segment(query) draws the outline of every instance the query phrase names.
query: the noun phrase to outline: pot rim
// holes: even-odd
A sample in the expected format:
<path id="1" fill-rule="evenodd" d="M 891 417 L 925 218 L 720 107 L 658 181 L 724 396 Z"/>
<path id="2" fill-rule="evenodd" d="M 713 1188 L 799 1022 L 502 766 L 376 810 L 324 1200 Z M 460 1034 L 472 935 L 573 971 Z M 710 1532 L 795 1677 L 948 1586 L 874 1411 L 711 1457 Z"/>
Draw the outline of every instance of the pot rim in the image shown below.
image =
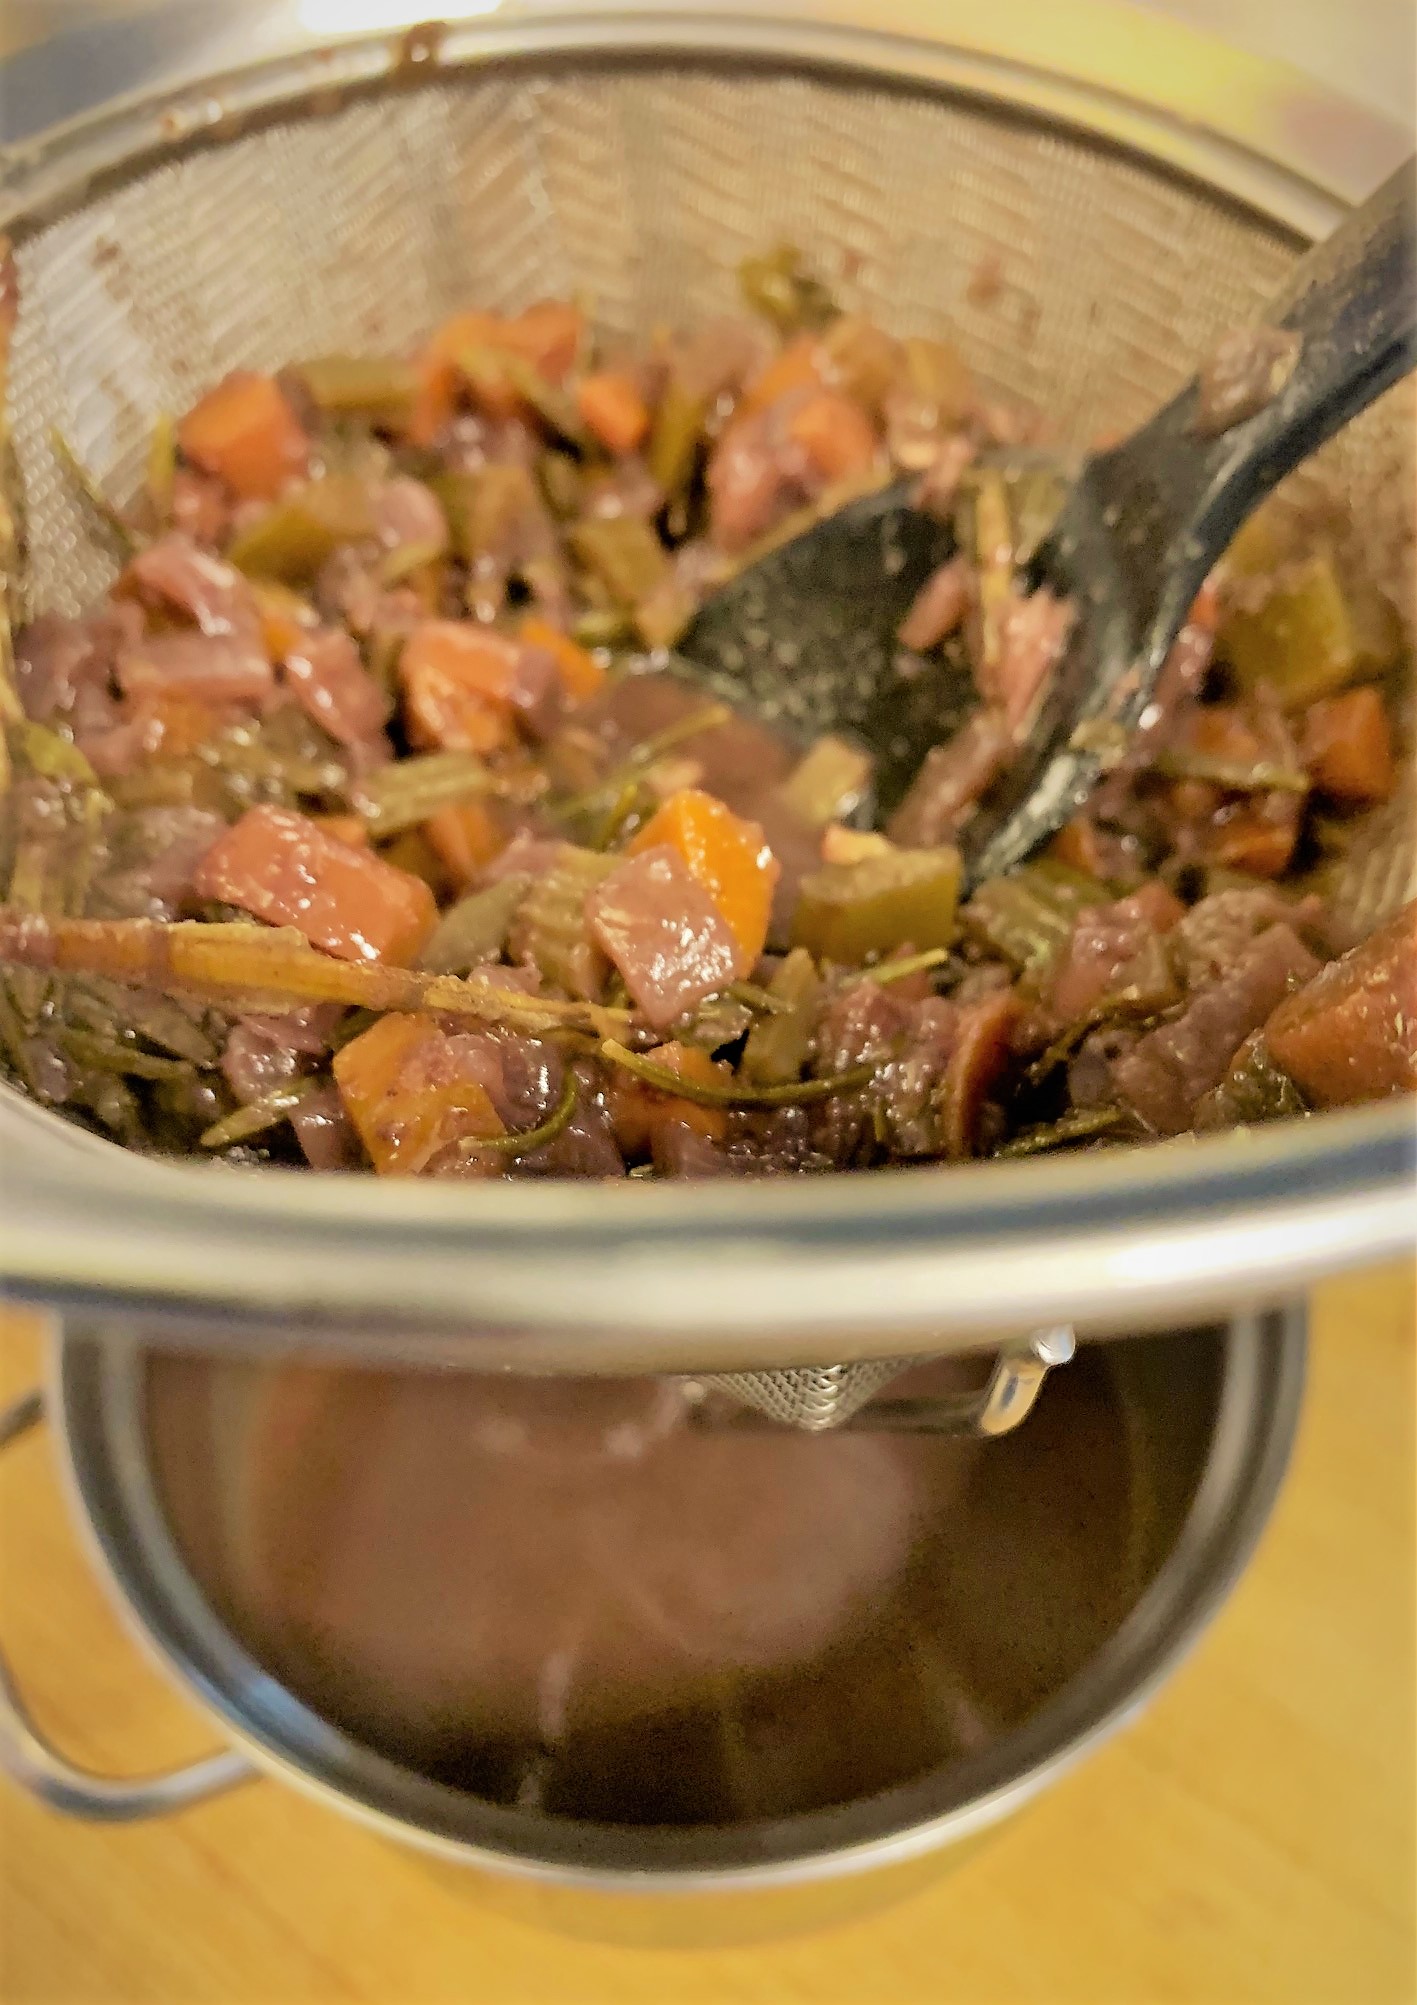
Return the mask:
<path id="1" fill-rule="evenodd" d="M 1206 1313 L 1406 1248 L 1417 1223 L 1417 1134 L 1410 1105 L 1390 1103 L 1264 1131 L 1090 1154 L 1070 1161 L 879 1171 L 868 1176 L 687 1186 L 505 1185 L 479 1189 L 475 1208 L 458 1188 L 280 1171 L 243 1179 L 216 1167 L 139 1159 L 0 1089 L 0 1146 L 6 1155 L 0 1274 L 17 1292 L 52 1303 L 117 1305 L 128 1317 L 178 1317 L 193 1335 L 261 1340 L 263 1322 L 299 1320 L 306 1341 L 475 1364 L 553 1370 L 735 1370 L 979 1347 L 1006 1333 L 1064 1320 L 1111 1331 Z M 1407 143 L 1390 122 L 1289 71 L 1105 0 L 1086 0 L 1092 36 L 1036 0 L 984 24 L 963 0 L 882 0 L 864 25 L 860 0 L 737 0 L 730 16 L 684 1 L 525 0 L 491 14 L 454 10 L 436 59 L 445 68 L 591 52 L 606 59 L 722 57 L 726 45 L 776 63 L 858 72 L 1016 106 L 1160 161 L 1302 233 L 1319 230 Z M 215 79 L 164 87 L 72 121 L 0 157 L 0 221 L 21 233 L 133 159 L 224 139 L 254 113 L 318 91 L 365 87 L 409 60 L 406 36 L 358 35 L 326 45 L 292 30 L 287 52 Z"/>
<path id="2" fill-rule="evenodd" d="M 180 1555 L 157 1495 L 142 1433 L 143 1352 L 57 1334 L 49 1351 L 47 1407 L 56 1429 L 61 1477 L 80 1536 L 129 1633 L 147 1656 L 218 1724 L 226 1740 L 263 1772 L 388 1837 L 500 1874 L 604 1892 L 721 1892 L 794 1885 L 906 1862 L 983 1832 L 1024 1805 L 1132 1719 L 1195 1646 L 1240 1577 L 1265 1529 L 1287 1468 L 1301 1413 L 1307 1343 L 1307 1309 L 1295 1305 L 1238 1316 L 1212 1334 L 1221 1347 L 1215 1414 L 1203 1467 L 1170 1553 L 1096 1657 L 1024 1723 L 993 1746 L 913 1782 L 850 1805 L 724 1830 L 582 1824 L 494 1806 L 407 1771 L 324 1722 L 260 1668 L 211 1606 Z M 613 1853 L 611 1865 L 590 1865 L 584 1855 L 598 1841 Z"/>

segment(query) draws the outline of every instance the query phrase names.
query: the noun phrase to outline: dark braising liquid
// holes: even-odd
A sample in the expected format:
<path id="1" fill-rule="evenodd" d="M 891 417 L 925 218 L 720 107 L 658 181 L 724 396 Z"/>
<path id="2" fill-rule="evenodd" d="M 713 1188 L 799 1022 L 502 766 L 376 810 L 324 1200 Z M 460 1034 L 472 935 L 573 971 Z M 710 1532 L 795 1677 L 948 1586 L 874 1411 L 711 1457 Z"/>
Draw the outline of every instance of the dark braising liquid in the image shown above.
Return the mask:
<path id="1" fill-rule="evenodd" d="M 196 1574 L 262 1663 L 317 1711 L 384 1754 L 482 1797 L 582 1819 L 638 1823 L 732 1822 L 804 1811 L 886 1788 L 989 1742 L 1035 1708 L 1094 1652 L 1137 1591 L 1128 1536 L 1134 1480 L 1123 1405 L 1107 1362 L 1086 1356 L 1053 1380 L 1018 1434 L 989 1444 L 871 1433 L 701 1432 L 688 1427 L 679 1394 L 663 1383 L 517 1380 L 161 1362 L 151 1378 L 155 1447 L 172 1518 Z"/>

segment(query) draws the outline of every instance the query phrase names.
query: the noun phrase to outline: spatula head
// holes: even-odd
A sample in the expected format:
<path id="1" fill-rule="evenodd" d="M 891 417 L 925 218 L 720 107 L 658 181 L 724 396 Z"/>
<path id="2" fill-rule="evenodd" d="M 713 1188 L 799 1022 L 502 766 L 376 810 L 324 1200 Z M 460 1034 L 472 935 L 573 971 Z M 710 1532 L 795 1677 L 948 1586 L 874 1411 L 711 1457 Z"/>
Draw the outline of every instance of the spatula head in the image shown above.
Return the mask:
<path id="1" fill-rule="evenodd" d="M 855 500 L 746 568 L 708 600 L 678 646 L 696 679 L 805 741 L 831 730 L 858 736 L 876 756 L 876 811 L 887 816 L 903 795 L 927 749 L 956 731 L 979 701 L 963 648 L 949 647 L 923 658 L 901 647 L 895 634 L 922 584 L 956 549 L 953 527 L 909 505 L 909 484 L 898 483 Z"/>

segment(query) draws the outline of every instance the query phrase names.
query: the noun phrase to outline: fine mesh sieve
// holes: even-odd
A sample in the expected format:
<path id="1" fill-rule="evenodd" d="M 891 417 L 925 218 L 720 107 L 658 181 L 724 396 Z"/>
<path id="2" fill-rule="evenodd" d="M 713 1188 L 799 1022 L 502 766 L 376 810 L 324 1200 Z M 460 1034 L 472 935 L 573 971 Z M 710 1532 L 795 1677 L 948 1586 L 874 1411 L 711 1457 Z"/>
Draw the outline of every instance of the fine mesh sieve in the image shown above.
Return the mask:
<path id="1" fill-rule="evenodd" d="M 735 267 L 742 256 L 784 237 L 799 245 L 846 305 L 878 317 L 896 333 L 949 334 L 992 393 L 1038 406 L 1061 453 L 1078 453 L 1101 432 L 1134 426 L 1176 387 L 1219 334 L 1256 313 L 1294 257 L 1298 240 L 1216 192 L 1120 148 L 995 102 L 852 72 L 650 55 L 397 67 L 374 85 L 335 91 L 317 60 L 279 104 L 225 119 L 220 97 L 149 133 L 141 153 L 15 228 L 21 304 L 12 373 L 13 434 L 27 530 L 24 607 L 77 612 L 109 583 L 113 564 L 49 444 L 57 426 L 116 497 L 138 485 L 151 424 L 235 365 L 272 369 L 301 354 L 400 350 L 470 301 L 512 310 L 546 295 L 583 294 L 606 337 L 638 337 L 659 321 L 693 323 L 736 306 Z M 1411 386 L 1391 393 L 1289 484 L 1294 506 L 1321 520 L 1349 566 L 1405 607 L 1412 549 Z M 848 1416 L 897 1368 L 874 1361 L 793 1372 L 737 1373 L 720 1382 L 774 1416 L 820 1427 Z M 1399 806 L 1358 845 L 1348 891 L 1372 914 L 1390 905 L 1411 871 L 1410 818 Z"/>

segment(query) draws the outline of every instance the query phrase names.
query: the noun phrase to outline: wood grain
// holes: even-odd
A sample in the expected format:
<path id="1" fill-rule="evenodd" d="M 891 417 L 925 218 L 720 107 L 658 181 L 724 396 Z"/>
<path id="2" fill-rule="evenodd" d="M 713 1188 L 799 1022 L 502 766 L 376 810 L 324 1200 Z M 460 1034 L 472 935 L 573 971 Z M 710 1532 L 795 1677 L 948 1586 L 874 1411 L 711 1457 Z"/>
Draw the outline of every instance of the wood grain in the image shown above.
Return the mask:
<path id="1" fill-rule="evenodd" d="M 0 1787 L 0 1996 L 10 2005 L 41 2001 L 272 2005 L 355 1998 L 393 2005 L 471 1999 L 479 2005 L 953 2005 L 1405 2005 L 1417 1995 L 1414 1943 L 1417 1568 L 1414 1529 L 1414 1294 L 1410 1272 L 1387 1270 L 1329 1286 L 1317 1300 L 1312 1386 L 1294 1472 L 1255 1565 L 1199 1650 L 1145 1718 L 1016 1821 L 954 1862 L 807 1894 L 732 1902 L 569 1900 L 423 1860 L 266 1781 L 163 1825 L 103 1829 L 67 1822 Z M 211 1747 L 206 1723 L 135 1654 L 77 1548 L 42 1437 L 17 1445 L 0 1469 L 0 1633 L 42 1722 L 77 1758 L 121 1774 Z M 7 1397 L 34 1377 L 38 1344 L 33 1323 L 0 1319 L 0 1389 Z"/>

